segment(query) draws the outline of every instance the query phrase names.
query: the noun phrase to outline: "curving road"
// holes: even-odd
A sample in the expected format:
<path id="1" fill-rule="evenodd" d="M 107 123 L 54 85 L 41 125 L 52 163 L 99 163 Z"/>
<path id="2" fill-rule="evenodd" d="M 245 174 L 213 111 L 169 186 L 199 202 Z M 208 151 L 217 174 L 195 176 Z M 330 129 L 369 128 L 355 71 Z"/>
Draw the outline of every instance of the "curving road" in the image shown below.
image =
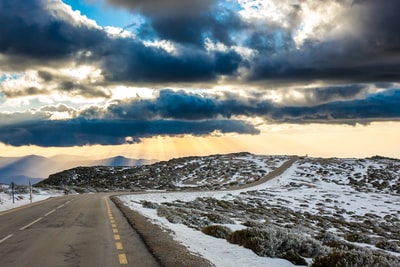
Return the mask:
<path id="1" fill-rule="evenodd" d="M 86 194 L 61 197 L 52 199 L 22 207 L 17 209 L 0 213 L 0 266 L 4 267 L 29 266 L 51 267 L 60 266 L 130 266 L 159 266 L 154 257 L 150 254 L 140 238 L 119 211 L 109 199 L 110 194 Z"/>
<path id="2" fill-rule="evenodd" d="M 110 267 L 122 265 L 126 266 L 151 267 L 159 265 L 143 243 L 141 239 L 128 223 L 120 211 L 108 197 L 113 194 L 100 193 L 96 194 L 89 194 L 58 197 L 5 212 L 0 212 L 0 267 L 37 266 L 43 267 L 70 266 L 105 266 Z M 230 188 L 229 190 L 247 188 L 261 184 L 280 175 L 295 163 L 298 157 L 292 157 L 278 168 L 256 182 L 238 187 Z"/>
<path id="3" fill-rule="evenodd" d="M 218 191 L 227 191 L 245 189 L 260 185 L 269 181 L 281 175 L 293 165 L 299 158 L 298 156 L 291 156 L 289 160 L 285 161 L 283 164 L 260 179 L 254 182 L 242 185 L 234 186 L 229 187 Z"/>

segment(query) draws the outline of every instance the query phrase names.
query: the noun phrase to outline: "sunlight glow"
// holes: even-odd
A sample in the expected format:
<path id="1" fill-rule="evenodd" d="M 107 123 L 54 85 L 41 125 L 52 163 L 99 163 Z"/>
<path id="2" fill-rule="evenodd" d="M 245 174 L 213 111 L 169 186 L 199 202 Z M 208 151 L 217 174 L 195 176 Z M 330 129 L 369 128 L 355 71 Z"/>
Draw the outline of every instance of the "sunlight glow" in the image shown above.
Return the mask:
<path id="1" fill-rule="evenodd" d="M 88 65 L 83 65 L 75 67 L 63 69 L 59 70 L 64 74 L 79 81 L 86 80 L 90 82 L 91 83 L 95 83 L 103 80 L 105 78 L 102 76 L 102 72 L 101 69 L 94 67 L 96 66 Z"/>
<path id="2" fill-rule="evenodd" d="M 302 45 L 306 39 L 320 39 L 325 37 L 330 31 L 335 30 L 331 27 L 337 27 L 341 24 L 336 20 L 344 11 L 344 7 L 340 4 L 334 1 L 328 1 L 322 5 L 318 5 L 305 3 L 301 4 L 302 9 L 302 13 L 308 15 L 303 15 L 301 23 L 298 27 L 294 37 L 295 42 L 298 47 Z"/>
<path id="3" fill-rule="evenodd" d="M 112 99 L 119 100 L 137 98 L 142 98 L 149 99 L 154 97 L 154 90 L 149 88 L 135 87 L 118 86 L 113 89 L 112 90 Z"/>
<path id="4" fill-rule="evenodd" d="M 40 155 L 49 157 L 62 154 L 69 155 L 84 155 L 92 159 L 101 159 L 116 156 L 123 156 L 136 159 L 150 159 L 165 160 L 178 157 L 189 156 L 199 156 L 247 151 L 255 154 L 272 155 L 307 155 L 315 157 L 368 157 L 376 155 L 380 155 L 389 157 L 400 158 L 400 141 L 398 137 L 400 130 L 400 122 L 375 122 L 368 125 L 329 125 L 319 124 L 297 125 L 290 124 L 272 125 L 268 129 L 264 129 L 261 135 L 233 135 L 217 137 L 210 136 L 206 137 L 185 135 L 180 137 L 163 137 L 143 138 L 140 143 L 111 146 L 102 146 L 98 145 L 78 147 L 67 147 L 63 148 L 55 147 L 46 148 L 33 146 L 14 147 L 0 144 L 0 152 L 2 156 L 24 156 L 28 150 L 32 154 Z M 371 142 L 371 140 L 379 140 L 379 142 Z"/>

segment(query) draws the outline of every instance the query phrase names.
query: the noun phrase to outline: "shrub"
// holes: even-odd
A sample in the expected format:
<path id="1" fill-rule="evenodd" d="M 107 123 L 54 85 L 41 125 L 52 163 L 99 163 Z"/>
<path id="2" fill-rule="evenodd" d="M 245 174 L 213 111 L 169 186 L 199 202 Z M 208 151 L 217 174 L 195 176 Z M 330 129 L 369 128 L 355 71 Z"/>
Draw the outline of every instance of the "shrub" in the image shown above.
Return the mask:
<path id="1" fill-rule="evenodd" d="M 142 202 L 141 200 L 142 207 L 145 208 L 152 209 L 156 209 L 160 207 L 160 205 L 156 203 L 148 201 L 143 200 Z"/>
<path id="2" fill-rule="evenodd" d="M 207 226 L 202 229 L 202 232 L 208 235 L 218 238 L 226 239 L 231 232 L 230 228 L 224 226 L 218 225 L 210 225 L 212 226 Z"/>
<path id="3" fill-rule="evenodd" d="M 352 242 L 356 242 L 360 239 L 360 235 L 357 233 L 352 233 L 347 235 L 346 234 L 345 239 L 348 241 Z"/>
<path id="4" fill-rule="evenodd" d="M 289 261 L 295 265 L 307 265 L 307 264 L 306 260 L 297 253 L 292 250 L 290 250 L 284 253 L 279 257 L 285 259 Z"/>
<path id="5" fill-rule="evenodd" d="M 347 241 L 352 242 L 366 243 L 370 243 L 370 238 L 367 236 L 360 233 L 351 233 L 347 235 L 346 234 L 345 238 Z"/>
<path id="6" fill-rule="evenodd" d="M 314 257 L 326 253 L 326 250 L 322 244 L 322 243 L 312 238 L 306 237 L 300 234 L 293 233 L 283 228 L 269 228 L 267 229 L 251 228 L 233 232 L 228 236 L 227 240 L 232 243 L 241 245 L 254 251 L 258 256 L 280 257 L 290 250 L 304 257 Z"/>
<path id="7" fill-rule="evenodd" d="M 339 240 L 334 240 L 332 241 L 324 242 L 324 246 L 325 245 L 329 247 L 341 250 L 352 250 L 356 249 L 356 246 L 352 244 L 345 241 Z"/>
<path id="8" fill-rule="evenodd" d="M 170 209 L 163 207 L 161 207 L 157 209 L 157 215 L 161 217 L 165 217 L 169 222 L 176 224 L 182 223 L 183 221 L 181 217 L 177 214 L 175 210 Z"/>
<path id="9" fill-rule="evenodd" d="M 387 241 L 381 241 L 377 243 L 374 245 L 378 248 L 385 250 L 387 250 L 400 253 L 400 248 L 395 242 Z"/>
<path id="10" fill-rule="evenodd" d="M 209 213 L 205 215 L 210 221 L 214 223 L 227 224 L 233 224 L 234 222 L 233 220 L 226 216 L 216 213 Z"/>
<path id="11" fill-rule="evenodd" d="M 377 266 L 382 267 L 387 267 L 400 266 L 400 259 L 393 256 L 382 254 L 377 253 L 373 253 L 368 250 L 354 250 L 350 251 L 335 251 L 331 253 L 324 256 L 317 256 L 313 262 L 312 267 L 373 267 Z"/>

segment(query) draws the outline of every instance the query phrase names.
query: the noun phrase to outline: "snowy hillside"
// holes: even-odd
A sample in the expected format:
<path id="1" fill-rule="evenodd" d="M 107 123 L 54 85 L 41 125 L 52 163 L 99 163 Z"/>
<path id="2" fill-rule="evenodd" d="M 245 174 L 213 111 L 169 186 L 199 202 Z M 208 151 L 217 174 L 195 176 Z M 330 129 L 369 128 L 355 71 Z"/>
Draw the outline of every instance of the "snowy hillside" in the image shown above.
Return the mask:
<path id="1" fill-rule="evenodd" d="M 191 250 L 219 266 L 293 266 L 293 264 L 319 266 L 357 266 L 400 266 L 400 160 L 375 157 L 367 159 L 326 159 L 300 158 L 282 174 L 265 183 L 250 188 L 227 191 L 201 192 L 160 192 L 140 195 L 120 196 L 126 205 L 148 217 L 155 223 L 172 231 L 175 239 L 187 246 Z M 254 173 L 276 169 L 286 158 L 278 157 L 275 164 L 266 166 L 261 164 L 275 162 L 274 157 L 246 155 L 230 155 L 232 164 L 240 162 L 242 168 L 251 173 L 248 160 L 241 162 L 244 158 L 253 162 Z M 219 174 L 207 181 L 220 181 L 221 167 L 225 164 L 219 163 L 219 172 L 211 169 L 196 170 L 197 175 L 187 176 L 192 181 L 202 181 L 210 173 Z M 230 173 L 231 181 L 237 181 L 238 174 Z M 201 167 L 203 159 L 198 162 L 194 160 L 191 164 Z M 170 169 L 182 168 L 171 164 Z M 224 179 L 223 184 L 229 184 L 229 179 Z M 189 179 L 180 179 L 182 183 Z"/>
<path id="2" fill-rule="evenodd" d="M 261 179 L 268 173 L 275 169 L 289 158 L 285 156 L 258 156 L 247 153 L 235 153 L 237 154 L 220 155 L 216 155 L 205 157 L 189 157 L 160 162 L 154 164 L 134 167 L 106 167 L 102 166 L 94 167 L 79 167 L 51 175 L 47 179 L 42 181 L 36 186 L 56 186 L 60 185 L 84 188 L 88 188 L 99 191 L 110 190 L 127 190 L 138 191 L 152 189 L 181 190 L 186 189 L 220 189 L 247 184 Z"/>

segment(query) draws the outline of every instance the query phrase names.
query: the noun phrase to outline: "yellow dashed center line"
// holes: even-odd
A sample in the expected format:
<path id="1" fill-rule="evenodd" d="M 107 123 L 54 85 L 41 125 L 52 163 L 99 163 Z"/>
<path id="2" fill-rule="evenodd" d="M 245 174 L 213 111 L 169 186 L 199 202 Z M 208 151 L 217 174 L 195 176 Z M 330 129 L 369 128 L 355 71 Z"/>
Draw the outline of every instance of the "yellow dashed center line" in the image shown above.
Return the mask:
<path id="1" fill-rule="evenodd" d="M 105 200 L 107 211 L 111 225 L 113 233 L 114 233 L 114 239 L 115 241 L 119 241 L 121 238 L 119 234 L 118 235 L 118 230 L 117 225 L 114 219 L 108 200 L 105 197 Z M 119 263 L 122 265 L 127 265 L 128 263 L 128 261 L 125 253 L 119 253 L 118 256 Z M 117 250 L 124 250 L 122 242 L 115 242 L 116 251 Z"/>
<path id="2" fill-rule="evenodd" d="M 128 264 L 127 257 L 126 259 L 126 254 L 124 253 L 122 253 L 118 255 L 119 257 L 119 262 L 121 265 L 125 265 Z"/>
<path id="3" fill-rule="evenodd" d="M 117 250 L 123 250 L 123 244 L 120 242 L 116 242 L 115 245 Z"/>

